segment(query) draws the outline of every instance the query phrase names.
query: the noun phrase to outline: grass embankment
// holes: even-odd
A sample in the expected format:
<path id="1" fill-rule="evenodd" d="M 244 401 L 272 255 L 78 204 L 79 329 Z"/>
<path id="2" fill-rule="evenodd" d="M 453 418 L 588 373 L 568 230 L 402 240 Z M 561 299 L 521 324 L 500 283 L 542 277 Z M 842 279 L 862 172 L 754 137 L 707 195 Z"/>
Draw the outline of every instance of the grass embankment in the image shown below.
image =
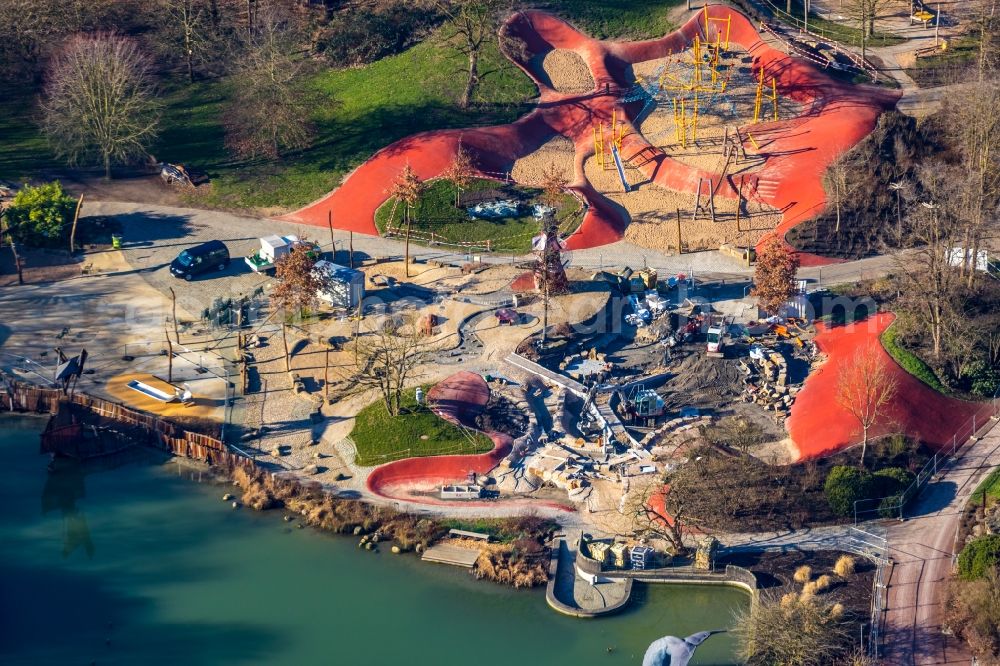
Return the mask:
<path id="1" fill-rule="evenodd" d="M 685 4 L 685 0 L 630 0 L 626 2 L 608 2 L 604 0 L 552 0 L 539 4 L 540 8 L 563 17 L 587 35 L 599 39 L 636 40 L 662 37 L 676 28 L 669 19 L 668 14 L 673 8 Z"/>
<path id="2" fill-rule="evenodd" d="M 899 327 L 894 323 L 882 333 L 881 339 L 883 346 L 893 359 L 909 373 L 930 387 L 939 392 L 946 395 L 950 393 L 937 377 L 932 368 L 912 352 L 903 347 L 899 339 Z"/>
<path id="3" fill-rule="evenodd" d="M 494 219 L 471 218 L 464 207 L 455 206 L 455 183 L 447 179 L 437 179 L 429 183 L 417 205 L 411 211 L 411 230 L 419 242 L 426 242 L 431 232 L 438 241 L 445 243 L 484 243 L 488 240 L 493 251 L 524 252 L 529 251 L 531 238 L 539 233 L 541 222 L 528 213 L 518 217 Z M 503 190 L 502 198 L 507 198 L 506 194 L 521 201 L 523 210 L 540 201 L 541 190 L 530 188 L 508 186 L 495 180 L 473 179 L 463 191 L 463 195 L 490 190 Z M 576 229 L 583 217 L 581 203 L 571 195 L 563 195 L 555 216 L 562 233 L 568 233 Z M 405 227 L 403 216 L 404 208 L 390 199 L 377 210 L 375 220 L 379 233 L 384 233 L 389 226 L 397 229 Z"/>
<path id="4" fill-rule="evenodd" d="M 984 494 L 990 505 L 1000 500 L 1000 468 L 992 471 L 979 485 L 972 494 L 969 501 L 970 504 L 983 504 Z"/>
<path id="5" fill-rule="evenodd" d="M 457 454 L 470 454 L 487 452 L 493 448 L 493 441 L 481 433 L 460 428 L 439 417 L 426 407 L 416 403 L 415 388 L 404 391 L 400 416 L 390 416 L 381 399 L 364 408 L 357 414 L 353 430 L 350 435 L 357 449 L 356 463 L 365 466 L 380 464 L 393 460 L 412 457 Z M 430 386 L 424 386 L 425 395 Z"/>
<path id="6" fill-rule="evenodd" d="M 403 137 L 425 130 L 506 123 L 524 113 L 523 103 L 537 93 L 529 78 L 505 59 L 493 43 L 486 48 L 480 62 L 481 82 L 474 105 L 465 111 L 455 104 L 465 81 L 459 73 L 465 65 L 464 56 L 430 39 L 406 51 L 364 67 L 336 70 L 329 68 L 305 78 L 299 83 L 309 97 L 317 136 L 309 148 L 286 154 L 277 162 L 234 160 L 225 149 L 223 116 L 232 85 L 230 80 L 220 79 L 189 84 L 164 83 L 163 108 L 159 139 L 149 150 L 159 160 L 180 163 L 207 173 L 213 182 L 209 192 L 196 195 L 195 204 L 234 208 L 277 207 L 289 209 L 309 203 L 337 186 L 342 177 L 378 150 Z M 56 165 L 32 116 L 36 107 L 33 99 L 24 98 L 0 103 L 0 179 L 21 179 Z"/>
<path id="7" fill-rule="evenodd" d="M 441 521 L 442 526 L 448 529 L 454 529 L 489 534 L 492 540 L 501 543 L 511 543 L 519 539 L 528 538 L 537 538 L 559 527 L 554 521 L 532 516 L 525 516 L 516 518 L 500 519 L 483 518 L 469 519 L 445 519 Z"/>

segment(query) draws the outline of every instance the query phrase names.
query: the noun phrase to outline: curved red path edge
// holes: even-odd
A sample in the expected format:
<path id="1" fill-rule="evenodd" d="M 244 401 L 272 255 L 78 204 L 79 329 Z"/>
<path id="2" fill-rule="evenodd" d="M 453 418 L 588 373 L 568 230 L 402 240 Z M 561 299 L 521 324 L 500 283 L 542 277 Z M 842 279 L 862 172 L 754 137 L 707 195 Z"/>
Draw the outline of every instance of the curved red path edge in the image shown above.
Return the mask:
<path id="1" fill-rule="evenodd" d="M 875 347 L 896 376 L 897 384 L 896 396 L 886 412 L 886 417 L 871 431 L 873 436 L 902 432 L 937 448 L 951 443 L 954 433 L 967 425 L 975 414 L 983 409 L 984 404 L 963 401 L 945 396 L 926 385 L 897 364 L 881 345 L 880 336 L 895 318 L 892 313 L 881 313 L 861 322 L 833 327 L 817 323 L 816 345 L 828 357 L 824 364 L 810 374 L 792 406 L 786 426 L 802 460 L 830 454 L 860 442 L 861 432 L 854 419 L 836 400 L 838 378 L 842 367 L 850 363 L 857 351 L 867 346 Z"/>
<path id="2" fill-rule="evenodd" d="M 559 93 L 551 87 L 537 57 L 525 61 L 510 53 L 504 54 L 531 77 L 540 91 L 538 107 L 514 123 L 493 127 L 425 132 L 402 139 L 383 149 L 349 175 L 336 191 L 281 219 L 324 227 L 331 212 L 335 228 L 376 236 L 375 210 L 388 199 L 387 189 L 408 163 L 422 181 L 440 176 L 450 166 L 461 142 L 483 175 L 508 173 L 515 161 L 533 152 L 558 133 L 570 138 L 576 147 L 575 179 L 569 186 L 589 204 L 582 226 L 568 240 L 569 249 L 591 248 L 620 240 L 629 220 L 626 212 L 591 186 L 584 173 L 584 161 L 593 151 L 592 126 L 609 122 L 614 108 L 630 130 L 622 145 L 622 156 L 650 180 L 679 191 L 693 193 L 701 177 L 717 183 L 716 195 L 736 199 L 739 183 L 732 177 L 699 170 L 674 160 L 647 142 L 632 124 L 643 103 L 619 104 L 621 93 L 633 86 L 632 64 L 664 57 L 689 47 L 696 35 L 713 42 L 722 23 L 713 21 L 705 28 L 705 10 L 713 18 L 731 18 L 730 41 L 744 47 L 752 56 L 754 69 L 775 77 L 779 93 L 803 104 L 803 113 L 796 118 L 754 125 L 751 133 L 768 159 L 762 170 L 746 177 L 744 194 L 782 210 L 782 220 L 775 232 L 781 234 L 822 211 L 826 201 L 821 179 L 827 165 L 873 130 L 879 114 L 895 105 L 900 93 L 874 87 L 838 82 L 813 65 L 793 58 L 765 44 L 749 19 L 731 7 L 712 5 L 689 20 L 682 28 L 660 39 L 632 43 L 599 41 L 583 35 L 564 21 L 537 10 L 512 14 L 501 31 L 523 40 L 535 57 L 554 49 L 572 49 L 584 59 L 593 74 L 595 90 L 584 95 Z M 802 265 L 818 265 L 834 261 L 801 252 Z"/>
<path id="3" fill-rule="evenodd" d="M 466 482 L 471 473 L 484 474 L 495 468 L 511 449 L 512 439 L 509 435 L 492 431 L 484 433 L 494 442 L 494 448 L 486 454 L 434 456 L 410 458 L 385 464 L 372 471 L 367 480 L 367 487 L 373 493 L 384 498 L 438 505 L 459 506 L 454 502 L 442 501 L 421 493 L 438 492 L 441 485 Z M 491 394 L 488 385 L 481 375 L 467 371 L 460 371 L 440 382 L 428 392 L 428 403 L 438 416 L 454 424 L 474 428 L 474 418 L 483 411 Z M 462 501 L 460 506 L 498 507 L 510 503 Z M 544 506 L 569 511 L 574 509 L 555 503 L 543 503 Z"/>

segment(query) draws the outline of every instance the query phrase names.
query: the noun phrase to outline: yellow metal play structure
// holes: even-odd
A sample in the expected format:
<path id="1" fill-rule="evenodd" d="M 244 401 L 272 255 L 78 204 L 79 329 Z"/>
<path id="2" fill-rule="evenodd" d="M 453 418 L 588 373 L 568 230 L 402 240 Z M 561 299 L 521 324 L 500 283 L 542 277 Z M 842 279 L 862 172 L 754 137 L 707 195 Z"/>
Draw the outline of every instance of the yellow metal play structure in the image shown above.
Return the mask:
<path id="1" fill-rule="evenodd" d="M 613 150 L 621 151 L 622 142 L 626 134 L 626 128 L 624 123 L 619 122 L 618 115 L 618 108 L 613 108 L 611 122 L 606 133 L 605 129 L 606 125 L 602 122 L 593 127 L 594 139 L 594 153 L 596 162 L 601 169 L 607 170 L 616 169 L 613 157 Z"/>

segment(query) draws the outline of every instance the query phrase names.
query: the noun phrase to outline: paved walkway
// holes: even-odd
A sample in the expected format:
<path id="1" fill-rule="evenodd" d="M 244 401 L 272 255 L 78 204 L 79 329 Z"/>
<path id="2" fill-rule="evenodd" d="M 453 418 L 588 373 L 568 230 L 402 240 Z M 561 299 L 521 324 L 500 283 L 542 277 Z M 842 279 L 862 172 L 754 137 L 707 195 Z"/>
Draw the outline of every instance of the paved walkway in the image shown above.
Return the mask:
<path id="1" fill-rule="evenodd" d="M 912 510 L 913 519 L 893 525 L 889 530 L 890 554 L 895 563 L 889 581 L 884 636 L 884 663 L 902 666 L 941 664 L 969 664 L 971 660 L 957 639 L 942 634 L 944 589 L 951 573 L 955 539 L 963 511 L 972 492 L 993 467 L 1000 465 L 1000 428 L 992 428 L 986 436 L 966 448 L 942 477 L 926 486 Z"/>

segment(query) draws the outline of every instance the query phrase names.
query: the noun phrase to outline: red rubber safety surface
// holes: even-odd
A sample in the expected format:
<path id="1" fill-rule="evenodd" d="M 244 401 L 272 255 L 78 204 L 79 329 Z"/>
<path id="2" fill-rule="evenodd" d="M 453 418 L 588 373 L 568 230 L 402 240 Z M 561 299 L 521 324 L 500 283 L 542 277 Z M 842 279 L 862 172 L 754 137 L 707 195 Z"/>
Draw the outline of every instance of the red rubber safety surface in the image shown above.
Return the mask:
<path id="1" fill-rule="evenodd" d="M 379 496 L 428 504 L 456 506 L 456 502 L 448 502 L 420 493 L 437 492 L 442 484 L 466 482 L 470 473 L 484 474 L 494 468 L 511 450 L 512 438 L 504 433 L 486 432 L 495 445 L 490 452 L 482 454 L 435 456 L 410 458 L 385 464 L 372 471 L 367 480 L 368 489 Z M 489 386 L 481 375 L 467 371 L 460 371 L 434 386 L 428 393 L 428 403 L 438 416 L 458 425 L 474 427 L 474 420 L 484 409 L 490 397 Z M 494 507 L 503 506 L 504 502 L 476 502 L 462 501 L 461 506 L 473 505 Z M 555 503 L 541 503 L 546 506 L 567 511 L 574 509 Z"/>
<path id="2" fill-rule="evenodd" d="M 821 352 L 827 355 L 827 362 L 810 374 L 792 406 L 786 426 L 802 460 L 830 454 L 860 442 L 861 432 L 856 420 L 836 402 L 837 385 L 840 369 L 851 362 L 858 349 L 870 346 L 876 347 L 896 376 L 897 384 L 896 396 L 886 411 L 886 417 L 871 431 L 870 436 L 898 432 L 904 432 L 933 446 L 940 447 L 951 443 L 953 434 L 968 424 L 976 412 L 984 413 L 985 404 L 968 402 L 944 396 L 920 381 L 897 364 L 882 346 L 879 337 L 895 318 L 891 313 L 881 313 L 862 322 L 830 328 L 819 322 L 815 340 Z"/>
<path id="3" fill-rule="evenodd" d="M 821 180 L 825 168 L 843 152 L 855 145 L 873 129 L 880 114 L 897 103 L 899 92 L 837 81 L 806 61 L 794 59 L 764 43 L 751 21 L 733 8 L 712 5 L 688 21 L 682 28 L 658 40 L 626 43 L 599 41 L 586 36 L 560 19 L 536 10 L 516 13 L 506 21 L 510 35 L 522 38 L 535 55 L 555 49 L 571 49 L 582 57 L 592 72 L 596 90 L 586 94 L 562 94 L 552 88 L 536 57 L 529 63 L 505 54 L 532 78 L 541 92 L 537 108 L 512 124 L 475 129 L 430 131 L 405 138 L 381 150 L 349 175 L 336 191 L 281 219 L 325 227 L 330 213 L 336 228 L 375 236 L 374 212 L 388 199 L 387 189 L 408 163 L 422 180 L 438 177 L 449 167 L 461 142 L 482 174 L 508 173 L 516 160 L 530 154 L 558 133 L 572 140 L 576 148 L 575 178 L 569 187 L 588 203 L 589 209 L 579 229 L 568 240 L 569 249 L 591 248 L 620 240 L 628 223 L 627 213 L 593 188 L 584 175 L 584 161 L 593 151 L 593 126 L 610 122 L 614 108 L 628 129 L 622 147 L 622 158 L 652 181 L 675 190 L 694 193 L 700 177 L 717 183 L 716 196 L 737 199 L 740 183 L 736 178 L 699 170 L 676 161 L 645 140 L 632 123 L 644 103 L 619 103 L 622 93 L 633 86 L 630 64 L 668 56 L 689 46 L 696 35 L 713 42 L 722 24 L 712 20 L 706 29 L 704 11 L 712 18 L 732 18 L 729 39 L 751 53 L 754 69 L 774 77 L 780 94 L 803 104 L 803 113 L 796 118 L 740 127 L 752 135 L 768 159 L 763 169 L 744 178 L 744 195 L 780 209 L 783 218 L 775 232 L 784 235 L 789 229 L 821 212 L 826 202 Z M 833 263 L 830 259 L 801 253 L 803 266 Z M 747 151 L 755 151 L 747 139 Z"/>

